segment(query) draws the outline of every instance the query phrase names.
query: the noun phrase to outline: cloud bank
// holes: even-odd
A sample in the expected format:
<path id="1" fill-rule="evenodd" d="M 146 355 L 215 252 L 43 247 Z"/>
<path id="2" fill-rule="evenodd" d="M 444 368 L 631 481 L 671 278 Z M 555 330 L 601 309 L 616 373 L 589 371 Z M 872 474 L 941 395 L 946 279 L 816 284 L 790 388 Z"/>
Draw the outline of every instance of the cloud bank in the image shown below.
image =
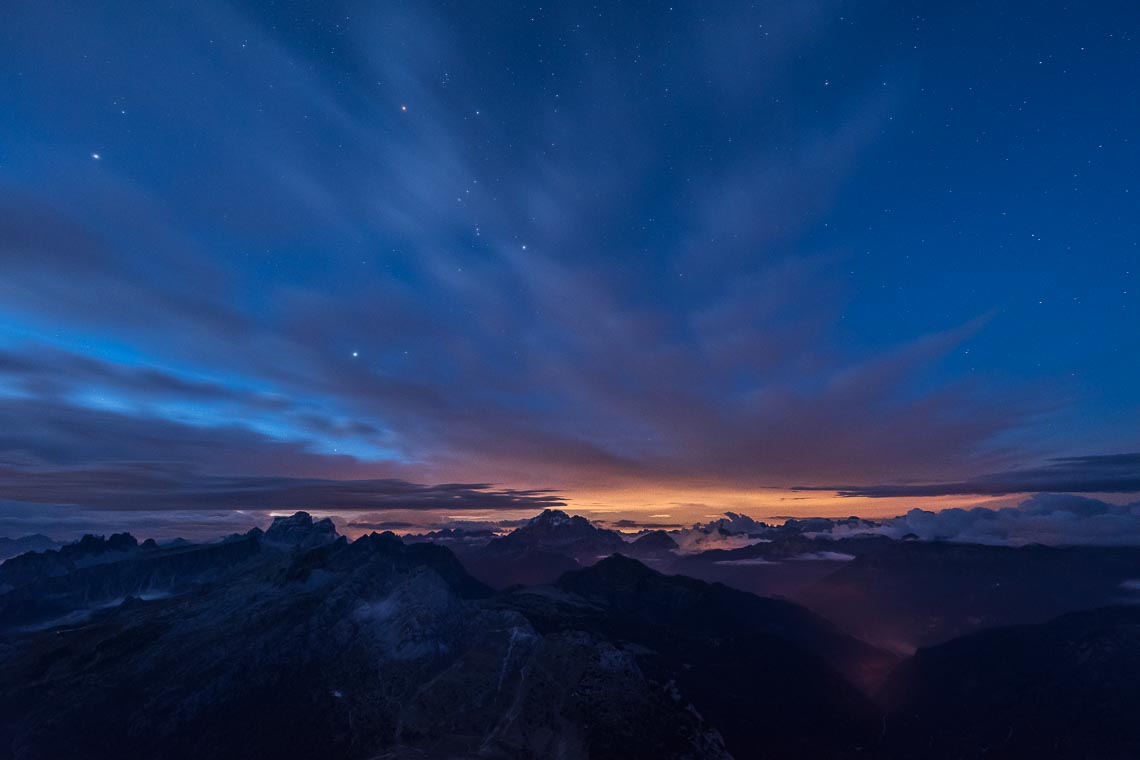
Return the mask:
<path id="1" fill-rule="evenodd" d="M 1077 495 L 1044 493 L 1035 495 L 1014 507 L 995 509 L 980 507 L 969 509 L 947 509 L 935 512 L 915 508 L 897 518 L 891 519 L 874 528 L 837 526 L 830 535 L 837 536 L 877 533 L 896 538 L 912 535 L 924 540 L 944 540 L 957 542 L 1002 545 L 1023 545 L 1033 543 L 1053 545 L 1140 545 L 1140 502 L 1118 505 Z"/>

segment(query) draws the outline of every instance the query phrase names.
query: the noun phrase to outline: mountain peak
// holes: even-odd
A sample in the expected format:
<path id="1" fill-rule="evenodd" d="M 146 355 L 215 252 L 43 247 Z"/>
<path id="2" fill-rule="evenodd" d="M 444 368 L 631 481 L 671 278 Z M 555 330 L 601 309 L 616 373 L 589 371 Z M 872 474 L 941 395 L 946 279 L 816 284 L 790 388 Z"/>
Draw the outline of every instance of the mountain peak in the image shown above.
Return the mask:
<path id="1" fill-rule="evenodd" d="M 649 585 L 665 580 L 665 576 L 635 559 L 620 553 L 614 553 L 589 567 L 564 573 L 556 582 L 559 587 L 589 596 L 599 592 L 609 596 L 618 595 L 623 596 L 635 593 Z"/>
<path id="2" fill-rule="evenodd" d="M 545 509 L 543 512 L 528 521 L 528 525 L 557 526 L 571 524 L 577 521 L 588 523 L 588 520 L 580 516 L 574 516 L 572 517 L 565 512 L 557 509 Z"/>
<path id="3" fill-rule="evenodd" d="M 86 553 L 102 553 L 106 551 L 127 551 L 137 546 L 138 542 L 130 533 L 123 533 L 113 534 L 108 538 L 91 534 L 86 534 L 78 541 L 72 544 L 76 551 Z"/>
<path id="4" fill-rule="evenodd" d="M 591 572 L 597 575 L 612 577 L 640 577 L 644 578 L 663 577 L 661 573 L 649 567 L 640 561 L 621 553 L 615 553 L 605 558 L 600 560 L 591 567 L 579 572 L 585 573 Z"/>
<path id="5" fill-rule="evenodd" d="M 310 548 L 333 542 L 339 536 L 331 519 L 325 518 L 315 522 L 309 512 L 299 511 L 288 517 L 276 517 L 264 534 L 264 540 L 269 543 Z"/>
<path id="6" fill-rule="evenodd" d="M 547 550 L 566 551 L 580 560 L 585 559 L 591 562 L 597 558 L 620 550 L 625 544 L 618 533 L 596 526 L 585 517 L 578 515 L 571 516 L 561 510 L 547 509 L 499 541 L 508 545 L 529 545 Z"/>
<path id="7" fill-rule="evenodd" d="M 655 530 L 641 536 L 632 542 L 631 549 L 643 552 L 671 552 L 675 551 L 679 548 L 675 539 L 666 532 L 662 530 Z"/>

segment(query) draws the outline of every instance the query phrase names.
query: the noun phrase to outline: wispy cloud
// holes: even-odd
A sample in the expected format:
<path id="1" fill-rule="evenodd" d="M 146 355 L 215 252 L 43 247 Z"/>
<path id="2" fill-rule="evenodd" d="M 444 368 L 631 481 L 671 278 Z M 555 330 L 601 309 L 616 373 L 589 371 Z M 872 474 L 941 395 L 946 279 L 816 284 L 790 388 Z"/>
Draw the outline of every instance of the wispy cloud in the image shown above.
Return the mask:
<path id="1" fill-rule="evenodd" d="M 314 498 L 345 509 L 417 498 L 377 484 L 458 481 L 520 485 L 521 492 L 472 486 L 458 493 L 478 506 L 554 503 L 539 487 L 700 484 L 742 489 L 807 482 L 872 483 L 891 477 L 948 479 L 1011 459 L 996 443 L 1042 409 L 1036 397 L 941 369 L 986 320 L 955 318 L 938 329 L 861 343 L 843 331 L 843 315 L 855 299 L 846 277 L 853 253 L 820 244 L 809 236 L 887 128 L 895 104 L 876 75 L 853 81 L 825 110 L 801 109 L 785 120 L 756 105 L 791 100 L 802 84 L 788 73 L 821 38 L 838 3 L 716 11 L 683 9 L 642 24 L 641 9 L 613 6 L 638 36 L 637 44 L 607 34 L 607 20 L 561 7 L 534 21 L 565 44 L 528 49 L 531 38 L 473 8 L 377 7 L 300 28 L 275 24 L 270 9 L 204 2 L 181 8 L 26 5 L 0 10 L 13 44 L 1 55 L 22 73 L 7 82 L 18 109 L 0 124 L 0 138 L 26 147 L 6 157 L 0 189 L 0 496 L 113 506 L 306 505 Z M 676 124 L 702 112 L 702 152 Z M 647 66 L 632 50 L 677 49 L 661 66 Z M 747 26 L 771 32 L 761 47 L 739 31 Z M 423 503 L 458 496 L 428 489 Z M 40 92 L 72 94 L 42 103 Z M 693 67 L 678 77 L 672 59 Z"/>
<path id="2" fill-rule="evenodd" d="M 1129 493 L 1140 492 L 1140 453 L 1055 458 L 1043 465 L 988 474 L 960 481 L 847 486 L 803 487 L 799 490 L 835 490 L 842 496 L 879 498 L 978 494 L 998 496 L 1008 494 L 1041 492 L 1045 491 L 1077 493 Z"/>

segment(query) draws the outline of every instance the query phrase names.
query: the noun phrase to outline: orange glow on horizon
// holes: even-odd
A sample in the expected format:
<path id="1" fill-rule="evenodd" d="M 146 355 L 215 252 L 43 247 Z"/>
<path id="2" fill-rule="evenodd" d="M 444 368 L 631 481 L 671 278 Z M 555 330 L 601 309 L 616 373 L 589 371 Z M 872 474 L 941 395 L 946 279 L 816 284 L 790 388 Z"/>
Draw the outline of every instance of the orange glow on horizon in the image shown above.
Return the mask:
<path id="1" fill-rule="evenodd" d="M 776 489 L 746 490 L 703 488 L 620 488 L 604 490 L 566 490 L 561 492 L 566 502 L 562 509 L 570 515 L 581 515 L 600 524 L 612 526 L 623 519 L 642 525 L 668 528 L 685 527 L 718 519 L 728 512 L 743 514 L 763 522 L 780 523 L 790 518 L 824 517 L 837 518 L 856 516 L 872 520 L 881 520 L 901 515 L 914 508 L 935 511 L 951 508 L 1000 507 L 1013 506 L 1028 497 L 1027 493 L 995 497 L 973 495 L 893 498 L 842 497 L 833 492 L 796 491 Z M 538 513 L 539 507 L 527 509 L 493 510 L 434 509 L 430 510 L 387 509 L 353 511 L 311 510 L 314 517 L 330 516 L 337 520 L 340 531 L 352 538 L 376 530 L 389 530 L 398 534 L 422 532 L 440 526 L 468 523 L 495 523 L 526 520 Z"/>

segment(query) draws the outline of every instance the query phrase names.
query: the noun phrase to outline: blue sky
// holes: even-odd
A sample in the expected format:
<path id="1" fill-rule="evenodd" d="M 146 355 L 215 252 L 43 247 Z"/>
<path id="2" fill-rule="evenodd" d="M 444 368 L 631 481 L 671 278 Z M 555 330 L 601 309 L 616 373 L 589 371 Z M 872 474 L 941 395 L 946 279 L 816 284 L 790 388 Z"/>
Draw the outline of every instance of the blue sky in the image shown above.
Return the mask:
<path id="1" fill-rule="evenodd" d="M 104 2 L 76 4 L 15 1 L 0 11 L 0 499 L 229 508 L 218 484 L 287 477 L 301 482 L 398 481 L 581 493 L 759 493 L 802 486 L 875 495 L 896 484 L 922 484 L 924 494 L 1000 493 L 1007 473 L 1049 471 L 1055 456 L 1089 467 L 1087 481 L 1134 491 L 1135 459 L 1089 459 L 1140 451 L 1140 237 L 1136 4 L 939 3 L 921 9 L 905 3 L 518 3 L 197 3 L 181 7 Z M 337 486 L 314 502 L 344 503 Z M 1066 463 L 1064 485 L 1084 490 Z"/>

